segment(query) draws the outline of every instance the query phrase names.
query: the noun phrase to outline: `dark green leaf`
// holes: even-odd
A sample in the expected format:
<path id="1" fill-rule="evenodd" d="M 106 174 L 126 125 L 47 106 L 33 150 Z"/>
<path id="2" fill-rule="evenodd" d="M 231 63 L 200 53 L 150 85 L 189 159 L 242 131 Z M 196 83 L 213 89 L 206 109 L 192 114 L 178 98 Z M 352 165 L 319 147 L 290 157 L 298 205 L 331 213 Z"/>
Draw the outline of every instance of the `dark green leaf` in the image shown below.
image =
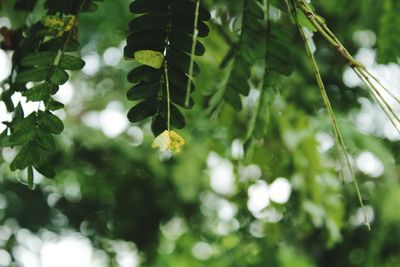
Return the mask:
<path id="1" fill-rule="evenodd" d="M 23 96 L 27 97 L 27 100 L 30 101 L 42 101 L 48 99 L 50 96 L 52 88 L 52 86 L 49 82 L 45 82 L 43 83 L 35 86 L 31 88 L 24 92 L 23 91 Z"/>
<path id="2" fill-rule="evenodd" d="M 85 62 L 81 59 L 77 57 L 69 55 L 64 55 L 66 54 L 62 55 L 60 61 L 58 65 L 61 69 L 68 70 L 78 70 L 82 69 L 85 65 Z"/>
<path id="3" fill-rule="evenodd" d="M 18 169 L 18 170 L 22 170 L 26 168 L 28 165 L 32 165 L 33 163 L 34 154 L 33 153 L 34 146 L 31 145 L 31 144 L 28 144 L 24 145 L 13 160 L 10 165 L 11 170 L 14 171 Z"/>
<path id="4" fill-rule="evenodd" d="M 50 71 L 51 67 L 47 66 L 38 66 L 40 67 L 35 67 L 27 69 L 19 73 L 18 74 L 16 78 L 16 82 L 19 83 L 36 82 L 42 81 L 46 79 Z"/>
<path id="5" fill-rule="evenodd" d="M 155 97 L 159 91 L 160 89 L 160 83 L 158 80 L 157 82 L 147 83 L 141 83 L 136 85 L 130 89 L 127 93 L 127 98 L 130 100 L 134 100 L 145 99 L 151 97 Z"/>
<path id="6" fill-rule="evenodd" d="M 54 138 L 51 134 L 47 132 L 42 130 L 38 130 L 36 134 L 36 138 L 35 139 L 39 146 L 45 150 L 50 151 L 50 152 L 54 151 L 56 147 Z"/>
<path id="7" fill-rule="evenodd" d="M 55 84 L 57 85 L 61 85 L 67 82 L 69 78 L 69 76 L 67 72 L 60 68 L 56 67 L 53 71 L 50 77 L 50 81 Z"/>
<path id="8" fill-rule="evenodd" d="M 39 165 L 36 165 L 35 163 L 35 169 L 40 173 L 46 177 L 49 178 L 54 178 L 56 175 L 56 173 L 54 169 L 50 163 L 49 163 L 46 162 Z"/>
<path id="9" fill-rule="evenodd" d="M 54 61 L 57 54 L 57 52 L 49 51 L 44 51 L 42 52 L 38 52 L 31 54 L 27 56 L 22 59 L 21 64 L 24 66 L 36 66 L 34 65 L 41 66 L 45 66 L 52 65 Z"/>
<path id="10" fill-rule="evenodd" d="M 148 99 L 138 104 L 129 110 L 128 115 L 128 119 L 132 122 L 138 122 L 143 120 L 156 114 L 157 110 L 157 103 L 156 99 Z"/>
<path id="11" fill-rule="evenodd" d="M 64 127 L 63 123 L 58 117 L 51 113 L 47 111 L 48 112 L 39 111 L 38 117 L 39 119 L 39 124 L 40 128 L 46 131 L 50 132 L 54 134 L 59 134 L 63 131 Z"/>
<path id="12" fill-rule="evenodd" d="M 160 81 L 163 70 L 161 69 L 155 69 L 151 67 L 143 65 L 134 69 L 128 73 L 128 81 L 132 83 L 145 82 L 147 82 Z"/>
<path id="13" fill-rule="evenodd" d="M 61 103 L 57 101 L 50 99 L 52 100 L 50 100 L 45 103 L 47 109 L 52 111 L 57 110 L 64 108 L 64 104 Z"/>
<path id="14" fill-rule="evenodd" d="M 163 117 L 164 116 L 160 113 L 158 113 L 153 117 L 151 127 L 153 132 L 156 137 L 168 128 L 167 123 L 167 119 Z"/>

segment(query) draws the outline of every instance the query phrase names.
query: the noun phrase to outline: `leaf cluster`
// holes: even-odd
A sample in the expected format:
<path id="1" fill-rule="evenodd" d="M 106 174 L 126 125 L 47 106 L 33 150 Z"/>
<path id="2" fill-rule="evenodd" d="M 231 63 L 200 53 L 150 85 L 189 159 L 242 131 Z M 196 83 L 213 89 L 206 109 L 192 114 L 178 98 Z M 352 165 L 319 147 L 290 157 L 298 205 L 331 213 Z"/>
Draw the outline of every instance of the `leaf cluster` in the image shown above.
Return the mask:
<path id="1" fill-rule="evenodd" d="M 124 50 L 126 58 L 134 59 L 136 51 L 148 50 L 162 53 L 164 57 L 166 70 L 162 68 L 154 68 L 146 65 L 142 65 L 135 68 L 128 74 L 128 81 L 135 84 L 127 93 L 128 100 L 139 101 L 128 113 L 128 117 L 131 122 L 139 122 L 152 116 L 152 131 L 156 136 L 168 128 L 168 102 L 170 97 L 170 118 L 171 126 L 181 130 L 185 125 L 185 119 L 179 108 L 191 108 L 195 104 L 191 97 L 189 106 L 185 106 L 185 100 L 187 84 L 190 83 L 190 92 L 194 91 L 195 87 L 189 75 L 192 56 L 202 56 L 205 52 L 205 48 L 201 42 L 196 40 L 194 55 L 191 54 L 193 41 L 196 3 L 190 0 L 136 0 L 130 6 L 130 11 L 137 15 L 129 24 L 130 33 L 127 39 L 127 45 Z M 208 36 L 209 29 L 205 22 L 210 19 L 210 13 L 203 7 L 199 7 L 197 30 L 199 38 Z M 192 77 L 199 76 L 200 70 L 198 64 L 194 61 Z M 167 94 L 167 83 L 170 90 L 170 95 Z"/>

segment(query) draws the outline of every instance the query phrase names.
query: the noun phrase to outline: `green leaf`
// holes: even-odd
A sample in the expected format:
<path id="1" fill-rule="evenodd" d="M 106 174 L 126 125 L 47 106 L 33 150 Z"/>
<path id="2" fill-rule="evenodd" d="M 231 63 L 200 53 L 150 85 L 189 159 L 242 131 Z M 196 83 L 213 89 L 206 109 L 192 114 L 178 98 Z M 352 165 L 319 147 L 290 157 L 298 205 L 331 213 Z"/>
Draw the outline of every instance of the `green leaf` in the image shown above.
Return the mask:
<path id="1" fill-rule="evenodd" d="M 39 146 L 45 150 L 50 151 L 50 152 L 54 151 L 56 147 L 54 138 L 51 134 L 47 132 L 42 130 L 38 130 L 36 134 L 36 138 L 35 139 Z"/>
<path id="2" fill-rule="evenodd" d="M 141 51 L 136 51 L 134 55 L 135 60 L 142 64 L 158 69 L 161 68 L 164 61 L 164 55 L 161 53 L 156 51 L 148 50 L 139 50 Z"/>
<path id="3" fill-rule="evenodd" d="M 45 100 L 49 98 L 52 90 L 52 86 L 51 83 L 47 82 L 45 82 L 43 83 L 35 86 L 23 92 L 23 96 L 27 97 L 27 100 L 30 101 L 41 101 Z"/>
<path id="4" fill-rule="evenodd" d="M 153 132 L 156 137 L 168 128 L 167 123 L 167 119 L 163 117 L 164 116 L 160 113 L 158 113 L 153 117 L 151 127 Z"/>
<path id="5" fill-rule="evenodd" d="M 24 118 L 24 113 L 21 103 L 19 102 L 15 109 L 13 113 L 13 118 L 14 122 L 15 120 L 19 120 Z"/>
<path id="6" fill-rule="evenodd" d="M 171 46 L 172 46 L 180 50 L 182 50 L 190 54 L 192 51 L 193 40 L 193 36 L 186 34 L 180 34 L 172 33 L 169 39 Z M 200 56 L 204 55 L 205 51 L 205 47 L 197 40 L 195 48 L 195 54 L 196 56 Z"/>
<path id="7" fill-rule="evenodd" d="M 175 105 L 171 104 L 171 125 L 175 128 L 180 129 L 184 128 L 186 124 L 185 119 L 185 118 L 182 113 Z"/>
<path id="8" fill-rule="evenodd" d="M 21 60 L 21 64 L 24 66 L 47 66 L 52 65 L 56 56 L 57 52 L 51 51 L 45 51 L 41 52 L 37 52 L 29 55 L 25 57 Z"/>
<path id="9" fill-rule="evenodd" d="M 10 165 L 11 170 L 14 171 L 18 169 L 18 170 L 22 170 L 26 168 L 28 165 L 32 165 L 33 163 L 33 152 L 34 146 L 31 145 L 31 144 L 27 144 L 23 146 L 19 152 L 13 160 Z"/>
<path id="10" fill-rule="evenodd" d="M 39 119 L 39 124 L 40 128 L 46 131 L 50 132 L 54 134 L 59 134 L 64 130 L 64 126 L 62 121 L 56 116 L 48 111 L 47 112 L 39 111 L 38 117 Z"/>
<path id="11" fill-rule="evenodd" d="M 52 99 L 50 100 L 49 101 L 45 103 L 46 108 L 49 110 L 53 111 L 58 110 L 64 108 L 64 104 L 63 104 L 60 102 L 56 101 Z"/>
<path id="12" fill-rule="evenodd" d="M 16 77 L 16 83 L 22 83 L 33 82 L 37 82 L 42 81 L 46 79 L 50 71 L 51 67 L 47 66 L 40 66 L 38 67 L 34 67 L 20 72 Z"/>
<path id="13" fill-rule="evenodd" d="M 136 85 L 130 89 L 127 93 L 127 98 L 130 100 L 134 100 L 145 99 L 147 98 L 156 96 L 160 89 L 160 83 L 158 80 L 157 82 L 149 83 L 141 83 Z"/>
<path id="14" fill-rule="evenodd" d="M 189 55 L 183 51 L 172 48 L 167 52 L 167 57 L 168 65 L 172 68 L 180 72 L 187 73 L 189 72 L 189 68 L 191 59 Z M 199 75 L 200 73 L 200 68 L 196 62 L 194 62 L 193 69 L 193 76 L 195 77 Z"/>
<path id="15" fill-rule="evenodd" d="M 380 20 L 377 42 L 377 59 L 379 63 L 387 64 L 392 62 L 396 63 L 400 63 L 400 53 L 399 49 L 400 45 L 400 15 L 400 2 L 397 0 L 383 0 L 383 11 Z"/>
<path id="16" fill-rule="evenodd" d="M 261 95 L 262 99 L 261 99 L 259 108 L 255 123 L 253 134 L 253 137 L 257 139 L 262 139 L 265 135 L 267 133 L 270 121 L 270 107 L 271 103 L 270 98 L 271 96 L 266 92 L 262 94 Z M 268 90 L 264 86 L 263 90 Z"/>
<path id="17" fill-rule="evenodd" d="M 34 189 L 34 182 L 33 169 L 32 165 L 29 165 L 27 171 L 27 176 L 28 186 L 30 189 Z"/>
<path id="18" fill-rule="evenodd" d="M 184 116 L 180 110 L 173 104 L 172 103 L 170 107 L 171 121 L 171 126 L 175 128 L 180 129 L 184 128 L 186 123 L 185 120 Z M 161 107 L 159 111 L 162 116 L 163 120 L 165 121 L 165 125 L 166 125 L 167 119 L 167 101 L 165 100 L 160 103 Z"/>
<path id="19" fill-rule="evenodd" d="M 12 128 L 15 131 L 24 131 L 32 129 L 34 129 L 36 125 L 36 113 L 34 112 L 32 113 L 26 117 L 19 117 L 18 119 L 14 118 Z"/>
<path id="20" fill-rule="evenodd" d="M 98 5 L 95 3 L 86 1 L 85 4 L 82 9 L 82 12 L 87 12 L 87 13 L 91 12 L 95 12 L 98 8 Z"/>
<path id="21" fill-rule="evenodd" d="M 77 57 L 69 55 L 64 55 L 66 54 L 62 55 L 60 61 L 58 65 L 61 69 L 68 70 L 78 70 L 82 69 L 85 65 L 85 61 Z"/>
<path id="22" fill-rule="evenodd" d="M 7 112 L 12 112 L 14 110 L 14 106 L 11 96 L 12 98 L 13 93 L 14 93 L 13 91 L 9 89 L 10 90 L 4 90 L 2 93 L 0 98 L 6 106 L 7 110 Z"/>
<path id="23" fill-rule="evenodd" d="M 177 15 L 193 19 L 195 13 L 196 7 L 196 3 L 191 1 L 172 1 L 171 8 L 172 12 Z M 210 20 L 211 16 L 208 10 L 204 8 L 204 7 L 200 5 L 198 15 L 198 19 L 201 21 L 206 21 Z M 194 24 L 193 22 L 192 25 Z"/>
<path id="24" fill-rule="evenodd" d="M 18 146 L 23 145 L 28 142 L 30 142 L 33 138 L 35 134 L 35 128 L 30 128 L 32 129 L 28 129 L 20 130 L 12 132 L 12 133 L 9 138 L 10 144 L 12 144 L 14 146 Z"/>
<path id="25" fill-rule="evenodd" d="M 304 13 L 299 10 L 298 11 L 296 14 L 298 23 L 303 27 L 304 27 L 313 32 L 317 32 L 317 30 L 314 25 L 313 25 L 305 15 Z"/>
<path id="26" fill-rule="evenodd" d="M 55 84 L 57 85 L 61 85 L 67 82 L 69 78 L 69 76 L 67 72 L 60 68 L 56 67 L 53 71 L 50 77 L 50 81 Z"/>
<path id="27" fill-rule="evenodd" d="M 129 28 L 132 33 L 154 31 L 159 31 L 164 30 L 167 28 L 168 22 L 168 18 L 166 14 L 164 14 L 150 13 L 145 15 L 134 18 L 129 24 Z"/>
<path id="28" fill-rule="evenodd" d="M 149 82 L 160 81 L 163 71 L 159 69 L 155 69 L 151 67 L 143 65 L 136 68 L 129 72 L 127 77 L 129 82 L 133 83 L 144 82 Z"/>
<path id="29" fill-rule="evenodd" d="M 45 51 L 49 50 L 58 52 L 60 48 L 63 44 L 64 42 L 63 38 L 59 37 L 57 38 L 53 38 L 50 40 L 45 42 L 41 45 L 41 49 Z M 75 40 L 70 39 L 68 42 L 65 52 L 70 52 L 77 51 L 79 48 L 79 43 Z"/>
<path id="30" fill-rule="evenodd" d="M 162 0 L 136 0 L 131 3 L 130 7 L 130 11 L 133 13 L 142 13 L 157 12 L 161 12 L 168 8 L 168 1 Z"/>
<path id="31" fill-rule="evenodd" d="M 56 175 L 56 173 L 54 169 L 50 163 L 49 163 L 46 162 L 39 165 L 36 165 L 35 163 L 35 169 L 40 173 L 46 177 L 49 178 L 54 178 Z"/>
<path id="32" fill-rule="evenodd" d="M 128 115 L 128 119 L 132 122 L 139 122 L 143 120 L 156 114 L 157 110 L 157 103 L 156 99 L 148 99 L 138 104 L 129 110 Z"/>

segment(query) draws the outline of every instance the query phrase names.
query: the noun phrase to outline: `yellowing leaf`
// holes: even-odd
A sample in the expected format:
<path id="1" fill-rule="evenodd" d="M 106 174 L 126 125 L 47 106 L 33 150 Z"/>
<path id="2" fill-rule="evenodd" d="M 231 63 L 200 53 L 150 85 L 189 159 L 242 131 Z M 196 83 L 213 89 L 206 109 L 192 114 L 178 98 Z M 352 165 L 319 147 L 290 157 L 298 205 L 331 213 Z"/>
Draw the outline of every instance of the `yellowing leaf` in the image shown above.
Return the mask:
<path id="1" fill-rule="evenodd" d="M 41 22 L 46 28 L 49 32 L 58 36 L 60 36 L 65 32 L 66 32 L 70 31 L 73 27 L 75 23 L 76 17 L 73 15 L 67 15 L 63 17 L 55 16 L 51 15 L 47 15 L 42 18 Z"/>
<path id="2" fill-rule="evenodd" d="M 159 148 L 159 150 L 163 152 L 167 151 L 170 143 L 170 138 L 169 133 L 166 129 L 165 131 L 155 138 L 155 139 L 152 144 L 152 148 Z"/>
<path id="3" fill-rule="evenodd" d="M 176 153 L 180 152 L 181 148 L 181 146 L 185 144 L 185 142 L 183 138 L 174 131 L 168 131 L 166 130 L 154 139 L 152 146 L 154 148 L 159 148 L 159 150 L 163 152 L 168 151 L 176 152 Z"/>
<path id="4" fill-rule="evenodd" d="M 161 68 L 164 60 L 164 55 L 161 53 L 156 51 L 148 50 L 139 50 L 141 51 L 136 51 L 134 55 L 135 60 L 142 64 L 158 69 Z"/>
<path id="5" fill-rule="evenodd" d="M 173 151 L 174 152 L 180 152 L 180 147 L 185 144 L 185 142 L 183 138 L 175 132 L 174 131 L 170 131 L 169 133 L 170 139 L 169 150 Z"/>

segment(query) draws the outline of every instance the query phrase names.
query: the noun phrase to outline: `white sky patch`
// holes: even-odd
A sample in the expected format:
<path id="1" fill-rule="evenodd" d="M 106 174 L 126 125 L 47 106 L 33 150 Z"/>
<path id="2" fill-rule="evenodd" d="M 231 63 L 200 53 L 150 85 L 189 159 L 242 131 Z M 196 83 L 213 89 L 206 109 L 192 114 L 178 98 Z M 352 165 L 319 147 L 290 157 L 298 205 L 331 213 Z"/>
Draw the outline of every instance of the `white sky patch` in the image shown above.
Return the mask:
<path id="1" fill-rule="evenodd" d="M 101 129 L 106 136 L 110 138 L 114 138 L 118 136 L 124 132 L 127 128 L 129 124 L 124 111 L 122 103 L 114 101 L 108 104 L 105 110 L 101 111 L 99 115 L 99 120 Z"/>
<path id="2" fill-rule="evenodd" d="M 27 98 L 23 96 L 22 95 L 20 92 L 17 92 L 13 94 L 11 98 L 13 102 L 14 106 L 16 106 L 20 103 L 23 109 L 25 117 L 32 113 L 32 112 L 36 112 L 38 110 L 42 110 L 42 112 L 45 108 L 44 104 L 42 101 L 38 102 L 35 102 L 27 101 Z"/>
<path id="3" fill-rule="evenodd" d="M 120 267 L 136 267 L 140 266 L 140 259 L 137 248 L 136 247 L 133 243 L 129 242 L 119 241 L 111 241 L 112 243 L 113 248 L 115 251 L 117 255 L 116 254 L 117 263 L 118 263 Z"/>
<path id="4" fill-rule="evenodd" d="M 121 49 L 117 47 L 110 47 L 106 49 L 103 55 L 103 60 L 105 64 L 111 66 L 115 66 L 119 64 L 122 59 L 123 55 L 123 53 Z"/>
<path id="5" fill-rule="evenodd" d="M 384 172 L 384 166 L 381 160 L 378 158 L 372 153 L 368 151 L 364 151 L 357 156 L 356 160 L 356 164 L 358 169 L 365 174 L 375 178 L 381 176 Z"/>
<path id="6" fill-rule="evenodd" d="M 361 207 L 357 209 L 355 213 L 350 219 L 350 223 L 355 226 L 365 225 L 365 221 L 364 212 L 365 212 L 366 217 L 369 222 L 371 223 L 374 221 L 375 215 L 374 209 L 370 206 L 364 206 L 364 209 L 361 208 Z"/>
<path id="7" fill-rule="evenodd" d="M 180 237 L 187 231 L 187 227 L 184 220 L 183 219 L 178 217 L 175 217 L 166 223 L 160 226 L 160 229 L 162 233 L 167 239 L 172 240 L 176 240 Z"/>
<path id="8" fill-rule="evenodd" d="M 236 205 L 226 200 L 222 199 L 221 199 L 218 204 L 218 218 L 224 221 L 229 221 L 233 219 L 237 213 L 237 209 Z"/>
<path id="9" fill-rule="evenodd" d="M 54 95 L 54 98 L 58 101 L 66 105 L 73 99 L 74 95 L 74 88 L 71 82 L 67 82 L 59 88 L 58 92 Z"/>
<path id="10" fill-rule="evenodd" d="M 3 121 L 11 121 L 12 117 L 11 114 L 8 113 L 5 104 L 2 102 L 0 102 L 0 133 L 1 132 L 6 129 L 6 127 L 5 125 L 1 123 Z"/>
<path id="11" fill-rule="evenodd" d="M 248 192 L 248 199 L 247 206 L 250 211 L 254 214 L 256 214 L 260 212 L 264 209 L 270 204 L 269 191 L 268 186 L 266 182 L 262 180 L 259 180 L 254 184 L 249 187 Z"/>
<path id="12" fill-rule="evenodd" d="M 262 172 L 261 168 L 257 165 L 256 164 L 252 164 L 247 166 L 241 166 L 239 169 L 239 174 L 241 183 L 242 182 L 253 181 L 251 180 L 255 181 L 261 178 L 262 176 Z"/>
<path id="13" fill-rule="evenodd" d="M 332 148 L 334 146 L 335 142 L 334 138 L 329 134 L 323 132 L 319 132 L 318 134 L 317 132 L 316 138 L 318 142 L 318 149 L 321 153 L 326 152 Z"/>
<path id="14" fill-rule="evenodd" d="M 213 152 L 208 155 L 207 163 L 209 168 L 210 184 L 212 189 L 216 192 L 222 195 L 230 195 L 234 192 L 236 188 L 235 183 L 235 178 L 233 170 L 233 164 L 228 160 L 220 157 L 215 153 Z"/>
<path id="15" fill-rule="evenodd" d="M 317 48 L 316 47 L 315 41 L 314 43 L 313 36 L 315 34 L 306 27 L 302 27 L 304 31 L 307 42 L 310 47 L 312 53 L 316 53 L 315 52 Z"/>
<path id="16" fill-rule="evenodd" d="M 282 219 L 283 215 L 272 208 L 265 209 L 270 206 L 271 201 L 278 204 L 285 204 L 289 200 L 291 193 L 292 189 L 288 179 L 281 177 L 276 178 L 270 186 L 264 180 L 259 180 L 248 188 L 248 197 L 247 206 L 250 212 L 257 218 L 266 220 L 270 222 L 275 223 Z"/>
<path id="17" fill-rule="evenodd" d="M 92 52 L 86 55 L 82 58 L 85 62 L 86 63 L 83 69 L 82 68 L 83 73 L 89 76 L 93 76 L 97 74 L 100 68 L 100 58 L 98 54 L 94 52 Z"/>
<path id="18" fill-rule="evenodd" d="M 196 258 L 200 260 L 206 260 L 210 258 L 213 254 L 213 248 L 208 243 L 204 242 L 199 242 L 195 244 L 192 249 L 192 255 Z"/>
<path id="19" fill-rule="evenodd" d="M 0 17 L 0 28 L 3 27 L 11 28 L 11 22 L 8 17 Z"/>
<path id="20" fill-rule="evenodd" d="M 106 265 L 101 262 L 96 262 L 93 256 L 93 249 L 91 245 L 89 240 L 79 235 L 72 235 L 70 236 L 64 237 L 57 240 L 45 241 L 41 249 L 40 258 L 42 267 L 72 267 L 70 266 L 79 267 L 102 267 Z"/>
<path id="21" fill-rule="evenodd" d="M 4 250 L 0 250 L 0 266 L 9 266 L 11 262 L 11 258 L 10 254 L 6 251 Z"/>
<path id="22" fill-rule="evenodd" d="M 232 142 L 231 150 L 231 154 L 234 159 L 239 159 L 243 158 L 244 154 L 244 149 L 242 140 L 236 139 Z"/>
<path id="23" fill-rule="evenodd" d="M 376 36 L 374 32 L 370 30 L 359 30 L 361 31 L 356 31 L 353 35 L 353 39 L 357 44 L 358 45 L 362 47 L 372 47 L 375 45 L 376 41 Z"/>
<path id="24" fill-rule="evenodd" d="M 127 134 L 131 137 L 131 141 L 130 144 L 135 147 L 141 145 L 144 139 L 144 133 L 142 129 L 136 126 L 132 126 L 127 130 Z"/>
<path id="25" fill-rule="evenodd" d="M 291 186 L 289 182 L 286 178 L 280 177 L 279 176 L 269 187 L 269 194 L 270 200 L 276 203 L 282 204 L 286 203 L 289 199 L 291 194 Z"/>
<path id="26" fill-rule="evenodd" d="M 7 54 L 4 50 L 0 49 L 0 81 L 2 81 L 8 77 L 11 73 L 11 60 L 9 54 Z"/>
<path id="27" fill-rule="evenodd" d="M 87 112 L 81 116 L 81 119 L 82 123 L 89 127 L 96 129 L 99 129 L 100 125 L 99 117 L 99 113 L 94 111 L 90 111 L 92 112 Z"/>
<path id="28" fill-rule="evenodd" d="M 370 99 L 360 98 L 362 106 L 361 110 L 357 116 L 357 125 L 362 132 L 369 134 L 375 134 L 387 138 L 392 141 L 400 140 L 400 135 L 397 133 L 395 128 L 375 101 Z M 400 65 L 393 63 L 382 65 L 376 63 L 376 51 L 373 49 L 364 47 L 359 50 L 355 57 L 358 60 L 364 64 L 373 76 L 377 77 L 384 87 L 399 99 L 400 97 Z M 343 82 L 349 87 L 355 87 L 360 86 L 365 88 L 365 86 L 361 80 L 356 75 L 351 68 L 347 68 L 343 75 Z M 371 81 L 377 88 L 382 96 L 395 112 L 400 116 L 400 107 L 394 98 L 388 93 L 375 81 L 372 78 Z M 371 43 L 373 38 L 368 32 L 362 34 L 366 36 L 356 38 L 372 38 Z M 399 127 L 399 123 L 395 122 Z"/>

